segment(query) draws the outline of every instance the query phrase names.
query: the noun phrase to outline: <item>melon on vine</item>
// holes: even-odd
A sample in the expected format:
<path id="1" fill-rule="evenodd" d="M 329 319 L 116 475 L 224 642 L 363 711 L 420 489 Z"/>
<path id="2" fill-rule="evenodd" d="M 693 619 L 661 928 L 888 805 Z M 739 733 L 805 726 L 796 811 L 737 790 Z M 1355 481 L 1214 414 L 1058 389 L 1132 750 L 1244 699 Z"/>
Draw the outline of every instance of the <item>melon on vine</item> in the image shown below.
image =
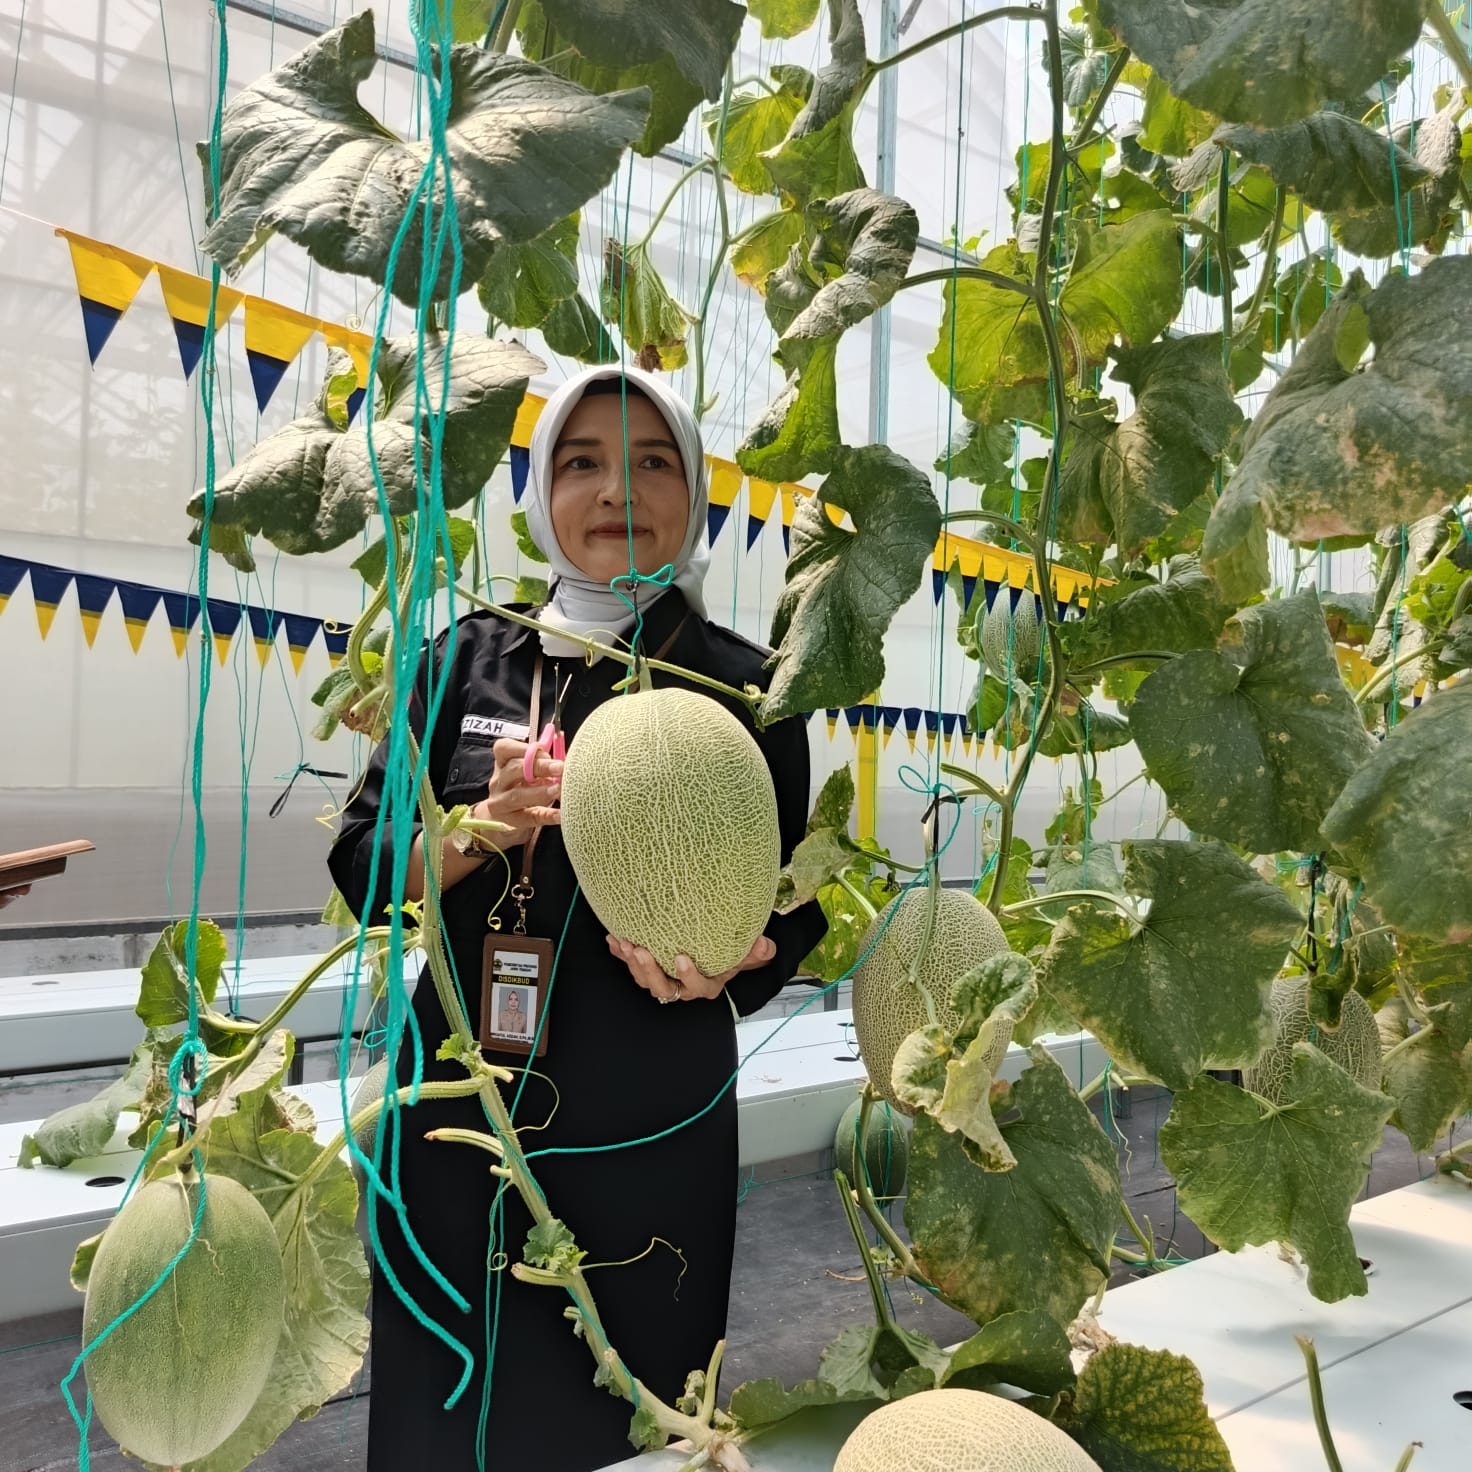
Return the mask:
<path id="1" fill-rule="evenodd" d="M 884 1101 L 876 1101 L 872 1108 L 861 1155 L 858 1137 L 863 1098 L 858 1098 L 847 1108 L 836 1129 L 834 1146 L 836 1163 L 852 1184 L 864 1178 L 875 1198 L 894 1198 L 903 1192 L 907 1171 L 909 1140 L 903 1117 Z"/>
<path id="2" fill-rule="evenodd" d="M 352 1098 L 349 1109 L 349 1119 L 371 1104 L 383 1099 L 387 1083 L 388 1060 L 384 1058 L 375 1063 L 364 1073 Z M 354 1131 L 354 1141 L 358 1148 L 371 1159 L 379 1120 L 375 1118 Z M 352 1157 L 351 1164 L 361 1195 L 366 1191 L 366 1175 L 358 1161 Z"/>
<path id="3" fill-rule="evenodd" d="M 94 1408 L 105 1429 L 129 1455 L 167 1467 L 179 1467 L 212 1453 L 241 1424 L 265 1388 L 284 1323 L 286 1290 L 280 1246 L 269 1216 L 252 1194 L 229 1176 L 210 1174 L 204 1178 L 205 1203 L 195 1240 L 156 1291 L 87 1354 L 83 1363 Z M 136 1193 L 102 1234 L 87 1277 L 82 1342 L 88 1347 L 147 1292 L 189 1237 L 199 1199 L 200 1177 L 192 1173 L 155 1179 Z"/>
<path id="4" fill-rule="evenodd" d="M 1017 1403 L 983 1391 L 949 1387 L 925 1391 L 885 1404 L 861 1421 L 842 1446 L 832 1472 L 1100 1472 L 1099 1465 L 1058 1427 Z"/>
<path id="5" fill-rule="evenodd" d="M 1309 1012 L 1309 981 L 1305 978 L 1283 978 L 1274 983 L 1268 1003 L 1275 1023 L 1274 1041 L 1253 1065 L 1243 1071 L 1244 1087 L 1276 1104 L 1282 1101 L 1291 1074 L 1294 1043 L 1309 1041 L 1365 1088 L 1379 1091 L 1381 1083 L 1381 1040 L 1374 1013 L 1361 995 L 1351 989 L 1343 996 L 1340 1026 L 1332 1030 L 1312 1021 Z"/>
<path id="6" fill-rule="evenodd" d="M 703 975 L 716 976 L 737 967 L 766 928 L 776 899 L 781 853 L 777 803 L 770 771 L 752 735 L 725 707 L 703 694 L 668 687 L 620 696 L 597 707 L 579 729 L 568 749 L 561 785 L 561 832 L 575 875 L 598 919 L 614 937 L 645 947 L 668 975 L 676 975 L 676 956 L 685 954 Z"/>
<path id="7" fill-rule="evenodd" d="M 854 975 L 852 1000 L 855 1034 L 870 1081 L 885 1100 L 908 1115 L 914 1112 L 895 1095 L 891 1075 L 896 1053 L 907 1035 L 931 1024 L 925 998 L 909 977 L 912 959 L 923 944 L 932 902 L 932 890 L 917 886 L 892 901 L 870 926 L 859 948 L 866 957 Z M 936 1023 L 954 1032 L 963 1022 L 950 1002 L 957 983 L 989 957 L 1009 950 L 1005 933 L 991 912 L 966 890 L 942 888 L 934 893 L 936 908 L 933 934 L 917 978 L 934 1003 Z M 1010 1042 L 1011 1027 L 999 1025 L 985 1059 L 993 1075 L 1000 1066 Z"/>
<path id="8" fill-rule="evenodd" d="M 1010 590 L 1005 586 L 999 589 L 981 624 L 979 642 L 986 668 L 998 679 L 1018 678 L 1030 683 L 1034 677 L 1041 647 L 1041 637 L 1036 598 L 1027 588 L 1021 591 L 1015 611 L 1011 605 Z"/>

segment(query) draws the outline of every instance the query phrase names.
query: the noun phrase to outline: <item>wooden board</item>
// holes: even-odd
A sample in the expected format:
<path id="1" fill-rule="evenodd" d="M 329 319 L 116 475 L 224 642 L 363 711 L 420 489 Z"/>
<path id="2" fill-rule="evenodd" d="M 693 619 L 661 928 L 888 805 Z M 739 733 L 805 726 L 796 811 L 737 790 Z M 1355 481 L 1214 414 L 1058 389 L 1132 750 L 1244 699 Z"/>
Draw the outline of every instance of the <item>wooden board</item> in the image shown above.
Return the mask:
<path id="1" fill-rule="evenodd" d="M 0 890 L 20 887 L 64 872 L 67 860 L 71 855 L 94 850 L 95 846 L 90 840 L 78 839 L 42 847 L 0 854 Z"/>

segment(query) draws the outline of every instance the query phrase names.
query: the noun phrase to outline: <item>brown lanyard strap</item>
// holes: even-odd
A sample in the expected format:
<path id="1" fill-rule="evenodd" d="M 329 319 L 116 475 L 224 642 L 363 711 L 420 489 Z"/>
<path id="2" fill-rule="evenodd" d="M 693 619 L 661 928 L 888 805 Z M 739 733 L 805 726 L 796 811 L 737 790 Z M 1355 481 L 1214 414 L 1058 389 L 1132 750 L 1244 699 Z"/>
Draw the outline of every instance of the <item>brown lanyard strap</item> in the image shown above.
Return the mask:
<path id="1" fill-rule="evenodd" d="M 511 891 L 511 896 L 517 907 L 518 917 L 513 928 L 514 933 L 522 935 L 526 934 L 526 906 L 535 895 L 535 889 L 531 879 L 535 850 L 543 825 L 536 825 L 523 846 L 520 878 Z M 545 654 L 539 651 L 533 674 L 528 716 L 528 740 L 535 741 L 540 733 L 540 711 L 542 684 L 545 665 Z M 663 659 L 672 648 L 688 620 L 688 611 L 652 658 Z"/>

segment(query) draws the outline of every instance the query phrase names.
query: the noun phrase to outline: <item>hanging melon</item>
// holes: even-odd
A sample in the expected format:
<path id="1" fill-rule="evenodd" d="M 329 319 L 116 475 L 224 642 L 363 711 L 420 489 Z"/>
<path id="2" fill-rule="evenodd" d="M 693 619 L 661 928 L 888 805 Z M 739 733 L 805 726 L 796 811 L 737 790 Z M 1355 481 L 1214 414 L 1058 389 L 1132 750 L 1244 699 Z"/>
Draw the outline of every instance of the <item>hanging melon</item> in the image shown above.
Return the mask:
<path id="1" fill-rule="evenodd" d="M 375 1063 L 364 1073 L 352 1098 L 349 1110 L 349 1119 L 369 1105 L 382 1099 L 386 1091 L 388 1063 L 386 1058 Z M 375 1118 L 354 1131 L 354 1140 L 358 1148 L 371 1159 L 373 1154 L 379 1118 Z M 353 1173 L 358 1182 L 360 1195 L 366 1192 L 366 1177 L 362 1167 L 354 1157 L 351 1161 Z"/>
<path id="2" fill-rule="evenodd" d="M 832 1472 L 1100 1472 L 1099 1465 L 1059 1428 L 1016 1402 L 981 1391 L 949 1387 L 920 1392 L 882 1406 L 860 1422 L 842 1446 Z"/>
<path id="3" fill-rule="evenodd" d="M 863 1100 L 859 1097 L 848 1107 L 837 1126 L 834 1145 L 836 1163 L 851 1183 L 857 1183 L 863 1174 L 873 1195 L 880 1199 L 897 1197 L 903 1192 L 907 1171 L 909 1140 L 903 1117 L 884 1101 L 877 1101 L 871 1109 L 863 1150 L 860 1155 L 858 1135 Z"/>
<path id="4" fill-rule="evenodd" d="M 1375 1018 L 1365 999 L 1352 989 L 1343 997 L 1340 1026 L 1332 1030 L 1311 1021 L 1309 1013 L 1309 981 L 1305 978 L 1283 978 L 1274 983 L 1269 1002 L 1275 1025 L 1274 1041 L 1255 1064 L 1243 1071 L 1244 1087 L 1276 1104 L 1282 1101 L 1291 1073 L 1294 1043 L 1308 1040 L 1366 1088 L 1379 1091 L 1381 1082 L 1381 1041 Z"/>
<path id="5" fill-rule="evenodd" d="M 647 948 L 667 974 L 674 975 L 677 955 L 686 955 L 703 975 L 720 975 L 740 964 L 767 926 L 776 896 L 781 848 L 775 789 L 765 759 L 751 734 L 726 708 L 707 696 L 672 687 L 616 697 L 597 707 L 579 729 L 568 750 L 561 786 L 562 836 L 578 882 L 598 918 L 613 936 Z"/>
<path id="6" fill-rule="evenodd" d="M 914 1112 L 896 1098 L 890 1078 L 895 1055 L 906 1036 L 930 1023 L 924 997 L 908 978 L 911 961 L 923 943 L 932 899 L 931 890 L 917 886 L 890 903 L 872 923 L 859 948 L 866 957 L 854 975 L 852 1002 L 855 1032 L 869 1078 L 883 1098 L 906 1114 Z M 937 892 L 934 931 L 918 978 L 934 1002 L 937 1024 L 954 1031 L 962 1021 L 950 1004 L 954 988 L 968 973 L 992 955 L 1009 950 L 1006 937 L 992 913 L 966 890 L 943 888 Z M 1000 1027 L 986 1059 L 995 1074 L 1010 1043 L 1010 1027 Z"/>
<path id="7" fill-rule="evenodd" d="M 980 646 L 987 669 L 999 679 L 1017 678 L 1029 683 L 1034 679 L 1041 646 L 1041 635 L 1036 598 L 1028 588 L 1022 588 L 1013 611 L 1010 589 L 1004 585 L 998 591 L 981 625 Z"/>
<path id="8" fill-rule="evenodd" d="M 166 1467 L 179 1467 L 211 1453 L 242 1423 L 267 1382 L 285 1320 L 285 1278 L 279 1243 L 267 1212 L 245 1187 L 228 1176 L 208 1174 L 198 1235 L 158 1289 L 86 1355 L 84 1367 L 93 1405 L 105 1429 L 129 1455 Z M 88 1346 L 144 1296 L 188 1239 L 198 1203 L 200 1178 L 192 1173 L 157 1179 L 138 1190 L 104 1232 L 87 1275 L 82 1342 Z"/>

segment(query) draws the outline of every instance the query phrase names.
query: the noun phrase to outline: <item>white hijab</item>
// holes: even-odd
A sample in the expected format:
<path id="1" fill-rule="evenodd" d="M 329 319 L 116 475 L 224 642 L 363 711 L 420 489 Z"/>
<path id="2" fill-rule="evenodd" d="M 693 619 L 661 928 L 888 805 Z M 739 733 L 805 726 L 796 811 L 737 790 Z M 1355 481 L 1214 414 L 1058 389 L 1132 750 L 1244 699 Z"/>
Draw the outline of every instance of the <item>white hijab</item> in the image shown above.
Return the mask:
<path id="1" fill-rule="evenodd" d="M 623 376 L 639 388 L 663 416 L 681 453 L 689 495 L 689 512 L 684 541 L 674 560 L 672 586 L 679 588 L 692 611 L 701 617 L 707 616 L 701 588 L 710 562 L 706 465 L 699 426 L 687 405 L 658 378 L 632 367 L 605 365 L 585 369 L 557 389 L 548 399 L 533 429 L 529 450 L 529 474 L 523 501 L 530 537 L 549 560 L 551 575 L 550 600 L 538 617 L 547 627 L 541 634 L 543 649 L 555 658 L 580 654 L 583 648 L 557 636 L 557 628 L 580 634 L 621 634 L 636 622 L 626 602 L 607 584 L 587 578 L 566 555 L 555 537 L 550 513 L 554 452 L 565 422 L 591 382 Z M 645 609 L 660 592 L 645 585 L 624 586 L 625 593 Z"/>

